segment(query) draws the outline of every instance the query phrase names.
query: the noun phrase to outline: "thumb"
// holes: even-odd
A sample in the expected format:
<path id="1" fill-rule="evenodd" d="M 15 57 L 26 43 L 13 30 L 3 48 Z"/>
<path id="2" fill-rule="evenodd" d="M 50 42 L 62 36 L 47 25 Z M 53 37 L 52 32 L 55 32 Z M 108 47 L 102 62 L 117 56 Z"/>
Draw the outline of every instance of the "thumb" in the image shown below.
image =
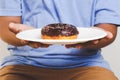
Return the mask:
<path id="1" fill-rule="evenodd" d="M 11 23 L 9 24 L 9 28 L 12 32 L 16 33 L 26 30 L 31 29 L 35 29 L 33 27 L 28 25 L 15 23 Z"/>
<path id="2" fill-rule="evenodd" d="M 10 23 L 9 26 L 9 28 L 12 32 L 17 33 L 21 31 L 19 28 L 20 27 L 16 25 L 18 24 L 12 23 Z"/>
<path id="3" fill-rule="evenodd" d="M 106 38 L 110 39 L 113 38 L 113 34 L 111 32 L 107 31 L 107 35 Z"/>

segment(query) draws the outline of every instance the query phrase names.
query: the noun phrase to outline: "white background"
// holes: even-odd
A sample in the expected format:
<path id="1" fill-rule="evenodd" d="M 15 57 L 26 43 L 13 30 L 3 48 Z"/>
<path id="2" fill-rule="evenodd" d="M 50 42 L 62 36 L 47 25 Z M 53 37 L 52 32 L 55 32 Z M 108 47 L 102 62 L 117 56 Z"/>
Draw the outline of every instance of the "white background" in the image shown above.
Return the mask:
<path id="1" fill-rule="evenodd" d="M 115 42 L 114 42 L 110 45 L 104 48 L 103 49 L 103 53 L 102 53 L 107 61 L 108 61 L 112 68 L 115 73 L 115 74 L 119 79 L 120 80 L 120 61 L 119 63 L 120 59 L 120 39 L 119 41 L 120 37 L 120 27 L 118 30 L 118 34 L 116 39 Z M 9 53 L 6 49 L 6 44 L 2 41 L 0 39 L 0 63 L 2 59 L 2 58 L 6 56 L 7 55 L 9 55 Z"/>

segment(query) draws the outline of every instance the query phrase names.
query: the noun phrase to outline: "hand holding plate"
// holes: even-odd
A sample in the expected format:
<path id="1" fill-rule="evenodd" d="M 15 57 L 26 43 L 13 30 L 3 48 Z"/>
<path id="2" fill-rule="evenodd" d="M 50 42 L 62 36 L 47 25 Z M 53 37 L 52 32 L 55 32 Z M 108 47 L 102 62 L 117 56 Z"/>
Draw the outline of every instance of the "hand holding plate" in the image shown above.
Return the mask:
<path id="1" fill-rule="evenodd" d="M 28 30 L 35 29 L 33 27 L 23 24 L 10 23 L 9 25 L 9 29 L 14 33 L 16 34 L 23 31 Z M 50 45 L 43 44 L 39 42 L 30 41 L 21 39 L 20 43 L 21 41 L 21 44 L 25 44 L 34 48 L 44 47 L 48 47 Z"/>

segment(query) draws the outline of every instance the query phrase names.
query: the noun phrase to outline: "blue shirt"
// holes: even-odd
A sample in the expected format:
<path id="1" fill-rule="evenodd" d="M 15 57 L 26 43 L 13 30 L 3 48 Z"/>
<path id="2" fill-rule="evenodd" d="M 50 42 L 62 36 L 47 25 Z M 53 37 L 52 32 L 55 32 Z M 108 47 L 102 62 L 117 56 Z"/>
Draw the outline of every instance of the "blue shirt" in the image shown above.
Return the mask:
<path id="1" fill-rule="evenodd" d="M 118 25 L 120 24 L 120 13 L 119 0 L 71 0 L 0 0 L 0 16 L 21 16 L 22 18 L 22 23 L 25 24 L 30 25 L 36 28 L 40 28 L 48 24 L 52 23 L 56 23 L 60 22 L 65 23 L 72 24 L 78 27 L 91 27 L 95 25 L 95 24 L 104 23 L 110 23 Z M 60 69 L 67 68 L 71 68 L 85 66 L 99 66 L 107 68 L 109 68 L 108 64 L 106 62 L 102 56 L 101 54 L 101 50 L 89 49 L 80 49 L 80 50 L 73 48 L 65 48 L 65 46 L 59 45 L 53 45 L 47 48 L 41 48 L 35 49 L 28 46 L 17 47 L 15 46 L 9 45 L 8 47 L 8 51 L 9 49 L 11 55 L 5 58 L 1 65 L 2 66 L 16 64 L 30 65 L 42 67 L 47 68 L 56 68 Z"/>

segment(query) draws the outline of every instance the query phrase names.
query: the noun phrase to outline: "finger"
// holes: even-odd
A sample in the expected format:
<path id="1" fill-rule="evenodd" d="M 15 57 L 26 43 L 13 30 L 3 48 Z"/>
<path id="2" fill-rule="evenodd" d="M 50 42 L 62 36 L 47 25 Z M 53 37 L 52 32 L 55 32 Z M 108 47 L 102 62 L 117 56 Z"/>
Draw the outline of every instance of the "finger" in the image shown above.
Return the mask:
<path id="1" fill-rule="evenodd" d="M 69 45 L 65 45 L 66 48 L 75 48 L 79 49 L 82 48 L 81 44 L 79 43 L 80 44 L 75 44 Z"/>
<path id="2" fill-rule="evenodd" d="M 41 44 L 41 47 L 46 48 L 50 46 L 51 45 L 45 44 Z"/>
<path id="3" fill-rule="evenodd" d="M 20 40 L 21 44 L 27 45 L 29 42 L 30 41 Z"/>
<path id="4" fill-rule="evenodd" d="M 46 48 L 50 46 L 52 44 L 46 44 L 40 43 L 40 47 Z"/>
<path id="5" fill-rule="evenodd" d="M 41 44 L 29 41 L 28 46 L 35 48 L 39 48 L 41 45 Z"/>
<path id="6" fill-rule="evenodd" d="M 81 43 L 73 45 L 73 47 L 78 49 L 85 48 L 91 48 L 91 44 L 92 45 L 96 45 L 98 42 L 98 40 L 94 41 L 94 44 L 93 43 L 93 41 L 89 41 L 84 43 Z"/>
<path id="7" fill-rule="evenodd" d="M 107 31 L 107 35 L 106 38 L 111 39 L 113 38 L 113 34 L 111 32 Z"/>
<path id="8" fill-rule="evenodd" d="M 90 41 L 94 44 L 98 44 L 100 40 L 99 38 L 99 40 L 96 40 Z"/>
<path id="9" fill-rule="evenodd" d="M 78 49 L 82 48 L 82 45 L 80 44 L 78 45 L 73 46 Z"/>
<path id="10" fill-rule="evenodd" d="M 13 23 L 10 23 L 9 26 L 9 28 L 12 32 L 17 33 L 21 31 L 18 26 Z"/>
<path id="11" fill-rule="evenodd" d="M 28 45 L 34 48 L 38 48 L 41 47 L 46 48 L 50 46 L 51 45 L 45 44 L 44 44 L 36 42 L 29 42 Z"/>
<path id="12" fill-rule="evenodd" d="M 15 27 L 16 26 L 20 28 L 19 29 L 23 31 L 23 30 L 34 29 L 34 28 L 28 25 L 22 24 L 13 23 Z"/>
<path id="13" fill-rule="evenodd" d="M 10 30 L 15 33 L 16 33 L 26 30 L 31 29 L 35 29 L 33 27 L 23 24 L 11 23 L 9 25 Z"/>
<path id="14" fill-rule="evenodd" d="M 65 45 L 66 48 L 70 48 L 74 47 L 74 45 Z"/>

